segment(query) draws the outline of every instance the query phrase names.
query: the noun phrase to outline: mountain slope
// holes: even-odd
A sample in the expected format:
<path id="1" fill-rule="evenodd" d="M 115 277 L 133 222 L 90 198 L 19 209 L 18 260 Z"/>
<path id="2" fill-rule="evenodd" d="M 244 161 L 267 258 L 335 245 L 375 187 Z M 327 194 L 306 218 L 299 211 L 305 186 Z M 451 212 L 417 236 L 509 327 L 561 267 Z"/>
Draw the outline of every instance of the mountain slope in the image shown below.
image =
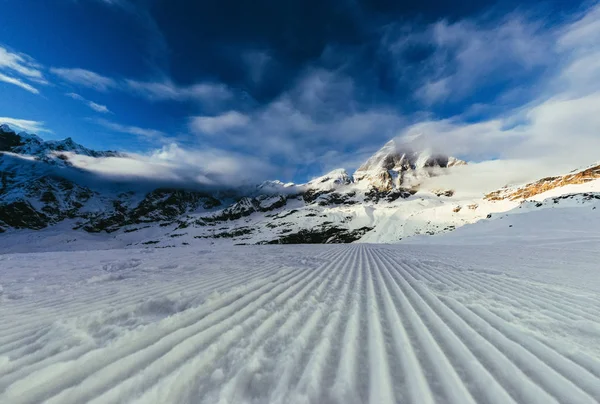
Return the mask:
<path id="1" fill-rule="evenodd" d="M 387 144 L 367 163 L 369 178 L 360 169 L 352 176 L 342 169 L 334 170 L 305 184 L 285 184 L 279 181 L 266 181 L 253 188 L 214 191 L 160 187 L 142 189 L 131 183 L 114 183 L 78 167 L 72 157 L 80 155 L 97 158 L 126 156 L 115 152 L 95 152 L 70 140 L 45 142 L 37 136 L 15 132 L 3 124 L 0 128 L 2 186 L 0 190 L 0 230 L 21 229 L 37 230 L 65 222 L 74 230 L 113 234 L 129 244 L 164 245 L 176 238 L 182 243 L 191 243 L 196 240 L 209 239 L 238 243 L 303 243 L 348 242 L 358 240 L 377 225 L 371 211 L 390 208 L 418 193 L 418 181 L 433 175 L 440 175 L 453 159 L 441 156 L 432 157 L 423 152 L 408 155 Z M 381 170 L 402 180 L 383 186 L 377 178 Z M 404 188 L 410 177 L 411 189 Z"/>
<path id="2" fill-rule="evenodd" d="M 505 200 L 503 199 L 516 200 L 526 198 L 530 198 L 554 189 L 564 187 L 568 185 L 585 184 L 600 179 L 600 165 L 595 165 L 561 176 L 547 177 L 525 185 L 517 187 L 507 187 L 497 191 L 487 194 L 485 199 L 492 200 Z"/>
<path id="3" fill-rule="evenodd" d="M 34 135 L 18 134 L 1 125 L 0 140 L 3 150 L 0 154 L 0 231 L 10 232 L 10 236 L 3 239 L 4 248 L 15 252 L 20 243 L 45 245 L 43 239 L 73 241 L 68 248 L 77 248 L 79 242 L 102 241 L 107 247 L 142 246 L 168 247 L 211 243 L 228 244 L 395 242 L 417 235 L 432 235 L 450 232 L 460 227 L 518 207 L 520 202 L 537 190 L 554 188 L 557 195 L 564 194 L 565 184 L 580 183 L 582 188 L 574 193 L 589 191 L 590 182 L 598 175 L 597 167 L 516 188 L 504 189 L 480 198 L 464 197 L 449 190 L 429 190 L 426 185 L 430 177 L 443 175 L 464 161 L 423 150 L 418 152 L 405 143 L 389 142 L 362 165 L 352 176 L 340 168 L 301 185 L 268 180 L 254 187 L 215 190 L 172 187 L 107 179 L 79 167 L 71 159 L 80 153 L 92 158 L 111 157 L 117 159 L 125 155 L 113 152 L 95 152 L 68 140 L 45 142 Z"/>

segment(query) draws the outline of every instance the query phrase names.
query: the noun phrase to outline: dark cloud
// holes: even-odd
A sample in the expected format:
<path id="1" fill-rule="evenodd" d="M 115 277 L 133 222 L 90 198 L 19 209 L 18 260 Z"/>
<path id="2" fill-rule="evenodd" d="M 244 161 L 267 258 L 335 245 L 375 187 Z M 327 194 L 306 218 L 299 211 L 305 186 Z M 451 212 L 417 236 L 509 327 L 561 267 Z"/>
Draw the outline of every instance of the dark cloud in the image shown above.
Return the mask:
<path id="1" fill-rule="evenodd" d="M 222 0 L 189 1 L 185 0 L 155 0 L 148 9 L 156 27 L 161 33 L 169 50 L 169 75 L 176 81 L 183 84 L 195 83 L 199 77 L 221 82 L 244 91 L 259 104 L 271 101 L 289 88 L 297 77 L 309 66 L 331 69 L 342 69 L 364 87 L 366 99 L 397 98 L 414 89 L 398 80 L 398 62 L 406 65 L 408 74 L 430 59 L 436 50 L 429 43 L 413 41 L 404 50 L 401 60 L 381 50 L 381 42 L 391 38 L 396 41 L 405 37 L 413 37 L 415 31 L 423 30 L 431 23 L 444 19 L 449 23 L 479 15 L 501 15 L 518 7 L 527 8 L 522 2 L 507 0 L 501 2 L 461 0 L 451 2 L 436 0 L 411 1 L 371 0 L 291 0 L 283 1 L 261 0 L 252 1 Z M 553 10 L 559 0 L 534 7 Z"/>

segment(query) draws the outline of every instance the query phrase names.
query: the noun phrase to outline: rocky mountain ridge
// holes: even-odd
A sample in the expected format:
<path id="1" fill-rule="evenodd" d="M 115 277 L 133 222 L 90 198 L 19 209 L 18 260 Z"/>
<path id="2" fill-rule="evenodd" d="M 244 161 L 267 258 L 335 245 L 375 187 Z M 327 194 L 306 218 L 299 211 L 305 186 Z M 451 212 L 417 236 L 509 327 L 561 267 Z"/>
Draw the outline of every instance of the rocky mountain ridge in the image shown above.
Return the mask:
<path id="1" fill-rule="evenodd" d="M 486 199 L 493 201 L 505 200 L 506 199 L 514 201 L 515 200 L 531 198 L 535 196 L 551 190 L 569 185 L 585 184 L 595 180 L 600 179 L 600 165 L 595 165 L 563 175 L 543 178 L 537 181 L 517 187 L 507 187 L 493 192 L 486 195 Z"/>
<path id="2" fill-rule="evenodd" d="M 0 126 L 0 231 L 14 234 L 58 234 L 68 240 L 91 237 L 106 241 L 105 245 L 166 247 L 204 243 L 258 244 L 287 243 L 394 242 L 414 235 L 444 233 L 466 224 L 489 217 L 490 213 L 514 208 L 518 204 L 510 198 L 495 198 L 488 195 L 487 199 L 463 200 L 451 190 L 429 190 L 421 185 L 433 176 L 443 175 L 454 167 L 467 164 L 461 160 L 424 150 L 418 153 L 406 144 L 390 141 L 369 159 L 352 175 L 340 168 L 303 184 L 284 183 L 280 181 L 266 181 L 256 186 L 242 189 L 214 191 L 163 186 L 143 189 L 99 180 L 84 169 L 71 163 L 70 157 L 79 153 L 94 158 L 125 156 L 115 152 L 95 152 L 70 140 L 45 142 L 36 136 L 15 132 L 5 126 Z M 594 170 L 575 175 L 573 181 L 583 181 L 598 174 Z M 523 193 L 515 198 L 522 198 L 529 194 Z"/>
<path id="3" fill-rule="evenodd" d="M 125 154 L 114 151 L 97 151 L 89 149 L 73 141 L 71 136 L 59 141 L 44 141 L 39 136 L 25 132 L 16 132 L 9 126 L 5 124 L 0 124 L 0 152 L 8 152 L 22 155 L 31 156 L 40 160 L 50 161 L 54 158 L 58 158 L 59 160 L 66 161 L 66 157 L 60 154 L 64 152 L 68 152 L 96 158 L 103 157 L 124 157 Z"/>

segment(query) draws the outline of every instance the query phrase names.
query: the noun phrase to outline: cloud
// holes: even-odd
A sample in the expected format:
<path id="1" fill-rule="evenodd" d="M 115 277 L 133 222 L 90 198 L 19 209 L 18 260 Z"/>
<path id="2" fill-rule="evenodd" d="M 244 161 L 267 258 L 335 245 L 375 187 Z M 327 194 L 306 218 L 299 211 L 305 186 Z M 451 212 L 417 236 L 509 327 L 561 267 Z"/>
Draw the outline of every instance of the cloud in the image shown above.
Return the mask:
<path id="1" fill-rule="evenodd" d="M 600 29 L 596 16 L 600 15 L 600 5 L 587 10 L 578 20 L 569 22 L 548 34 L 555 38 L 552 53 L 556 55 L 555 68 L 538 86 L 539 97 L 495 118 L 477 122 L 467 122 L 460 116 L 447 119 L 417 122 L 403 130 L 399 137 L 413 137 L 418 133 L 421 146 L 433 148 L 471 160 L 470 167 L 455 171 L 451 177 L 432 180 L 435 185 L 443 183 L 464 189 L 480 187 L 488 191 L 496 187 L 509 183 L 515 184 L 534 180 L 542 176 L 561 174 L 576 168 L 600 162 L 600 137 L 597 132 L 600 127 L 600 115 L 597 110 L 600 102 L 600 65 L 592 55 L 600 56 L 600 46 L 595 39 Z"/>
<path id="2" fill-rule="evenodd" d="M 12 52 L 3 47 L 0 46 L 0 69 L 8 69 L 26 77 L 39 79 L 43 79 L 43 75 L 38 64 L 36 63 L 34 59 L 25 54 Z"/>
<path id="3" fill-rule="evenodd" d="M 600 34 L 600 5 L 595 5 L 585 10 L 581 16 L 577 19 L 564 27 L 560 33 L 560 36 L 557 42 L 557 47 L 562 51 L 576 51 L 581 54 L 590 50 L 597 51 L 600 46 L 597 39 Z"/>
<path id="4" fill-rule="evenodd" d="M 560 30 L 556 43 L 556 50 L 563 62 L 560 66 L 561 70 L 558 79 L 553 88 L 556 92 L 560 90 L 567 92 L 572 96 L 584 95 L 600 91 L 600 43 L 597 39 L 600 35 L 600 4 L 588 10 L 580 19 L 578 19 L 567 25 Z"/>
<path id="5" fill-rule="evenodd" d="M 198 101 L 212 103 L 223 101 L 231 97 L 232 93 L 225 85 L 212 83 L 201 83 L 188 86 L 179 86 L 168 80 L 157 82 L 149 82 L 133 80 L 125 80 L 125 89 L 133 93 L 153 101 L 162 101 L 166 100 L 181 101 Z"/>
<path id="6" fill-rule="evenodd" d="M 523 184 L 545 177 L 549 171 L 560 171 L 560 166 L 547 165 L 538 161 L 523 159 L 503 159 L 471 163 L 465 166 L 455 167 L 448 171 L 445 175 L 431 178 L 424 182 L 423 187 L 428 190 L 453 189 L 462 197 L 466 196 L 479 197 L 483 194 L 491 192 L 506 186 Z"/>
<path id="7" fill-rule="evenodd" d="M 29 80 L 41 84 L 48 84 L 44 77 L 39 64 L 32 58 L 26 54 L 13 52 L 1 46 L 0 47 L 0 81 L 15 85 L 24 89 L 34 94 L 39 94 L 39 90 L 26 82 L 25 80 Z M 1 73 L 2 70 L 6 73 L 11 73 L 10 75 Z M 15 74 L 21 77 L 19 78 L 14 77 Z"/>
<path id="8" fill-rule="evenodd" d="M 51 72 L 65 81 L 76 85 L 93 89 L 101 92 L 114 91 L 120 91 L 144 98 L 150 101 L 185 101 L 200 102 L 207 105 L 220 103 L 229 99 L 233 96 L 231 90 L 223 84 L 206 82 L 185 86 L 180 86 L 168 79 L 161 81 L 142 81 L 130 79 L 121 80 L 105 76 L 92 71 L 79 68 L 50 68 Z"/>
<path id="9" fill-rule="evenodd" d="M 221 115 L 192 117 L 189 125 L 191 130 L 201 136 L 206 143 L 214 142 L 236 149 L 282 167 L 272 174 L 287 180 L 301 174 L 308 168 L 315 174 L 317 170 L 339 168 L 330 166 L 334 161 L 343 166 L 347 163 L 356 164 L 352 151 L 368 143 L 372 152 L 383 143 L 397 134 L 404 124 L 404 119 L 395 111 L 378 106 L 364 107 L 357 102 L 356 87 L 353 80 L 344 74 L 320 69 L 307 69 L 288 91 L 264 106 L 245 113 L 231 111 Z M 330 150 L 337 150 L 334 160 Z"/>
<path id="10" fill-rule="evenodd" d="M 95 158 L 83 155 L 69 154 L 69 161 L 75 166 L 93 173 L 108 177 L 127 181 L 139 179 L 149 181 L 153 183 L 166 182 L 171 186 L 176 183 L 182 186 L 193 187 L 197 186 L 206 187 L 233 187 L 255 183 L 274 171 L 274 167 L 258 159 L 235 153 L 213 148 L 204 148 L 200 150 L 184 148 L 174 143 L 172 143 L 146 154 L 129 154 L 125 157 Z"/>
<path id="11" fill-rule="evenodd" d="M 420 139 L 424 146 L 467 159 L 483 173 L 492 172 L 509 182 L 526 174 L 563 169 L 596 160 L 598 119 L 595 106 L 599 105 L 600 83 L 600 6 L 583 9 L 572 19 L 551 20 L 518 10 L 499 19 L 490 13 L 468 18 L 436 21 L 422 25 L 392 22 L 384 29 L 369 30 L 373 44 L 330 44 L 320 54 L 302 62 L 285 59 L 277 49 L 261 43 L 268 51 L 233 46 L 241 72 L 232 71 L 231 76 L 244 76 L 227 82 L 245 89 L 235 90 L 234 85 L 210 81 L 183 84 L 160 74 L 151 79 L 106 77 L 83 69 L 52 69 L 53 73 L 68 82 L 104 91 L 125 93 L 151 101 L 188 103 L 186 123 L 197 138 L 223 162 L 229 156 L 264 162 L 269 167 L 279 167 L 269 173 L 258 166 L 258 172 L 287 177 L 318 174 L 317 170 L 334 168 L 338 165 L 352 168 L 392 137 L 424 134 Z M 96 122 L 111 130 L 165 142 L 163 132 L 101 120 Z M 198 153 L 188 155 L 175 148 L 161 152 L 184 159 L 208 157 Z M 273 89 L 267 98 L 246 93 L 259 87 Z M 523 160 L 534 161 L 540 169 L 524 168 Z M 286 85 L 270 84 L 280 76 Z M 224 148 L 239 152 L 228 155 Z M 6 77 L 16 74 L 14 68 Z"/>
<path id="12" fill-rule="evenodd" d="M 248 74 L 250 79 L 254 84 L 258 84 L 263 80 L 266 70 L 273 59 L 269 53 L 265 51 L 252 50 L 246 52 L 242 54 L 242 59 L 248 70 Z"/>
<path id="13" fill-rule="evenodd" d="M 162 141 L 166 134 L 163 132 L 158 130 L 145 128 L 141 128 L 136 126 L 132 126 L 124 125 L 112 122 L 105 119 L 98 119 L 93 121 L 104 127 L 113 131 L 123 133 L 130 134 L 143 137 L 152 140 Z"/>
<path id="14" fill-rule="evenodd" d="M 433 187 L 450 187 L 464 191 L 489 191 L 507 184 L 517 184 L 536 180 L 544 176 L 562 174 L 577 168 L 600 162 L 600 138 L 598 132 L 600 117 L 596 111 L 600 101 L 600 92 L 582 97 L 570 98 L 553 97 L 497 119 L 474 123 L 466 123 L 458 118 L 445 120 L 421 122 L 408 127 L 400 134 L 400 138 L 410 138 L 420 135 L 413 143 L 418 147 L 452 155 L 470 160 L 468 169 L 452 170 L 452 176 L 432 180 Z"/>
<path id="15" fill-rule="evenodd" d="M 115 5 L 122 6 L 127 3 L 126 0 L 99 0 L 99 1 L 109 5 Z"/>
<path id="16" fill-rule="evenodd" d="M 256 181 L 273 172 L 275 168 L 258 158 L 215 148 L 205 148 L 198 150 L 187 150 L 175 144 L 170 144 L 150 155 L 151 160 L 177 167 L 176 171 L 183 177 L 190 177 L 197 180 L 202 179 L 209 179 L 212 184 L 240 185 Z"/>
<path id="17" fill-rule="evenodd" d="M 388 27 L 382 41 L 380 53 L 386 56 L 395 77 L 395 81 L 400 84 L 400 88 L 408 87 L 414 89 L 414 98 L 427 106 L 441 103 L 458 102 L 473 96 L 476 90 L 518 82 L 522 82 L 538 74 L 545 68 L 552 64 L 554 54 L 553 50 L 554 34 L 543 21 L 538 21 L 516 11 L 499 20 L 485 16 L 454 21 L 441 20 L 425 26 L 407 26 L 403 24 L 392 24 Z"/>
<path id="18" fill-rule="evenodd" d="M 117 81 L 113 79 L 85 69 L 77 68 L 51 68 L 50 70 L 53 74 L 70 83 L 94 89 L 98 91 L 104 92 L 117 87 Z"/>
<path id="19" fill-rule="evenodd" d="M 15 85 L 24 89 L 34 94 L 39 94 L 39 90 L 38 90 L 32 86 L 20 80 L 0 73 L 0 81 Z"/>
<path id="20" fill-rule="evenodd" d="M 80 95 L 75 93 L 68 93 L 64 95 L 81 102 L 83 103 L 95 111 L 101 113 L 111 113 L 111 112 L 106 106 L 90 101 L 86 99 Z"/>
<path id="21" fill-rule="evenodd" d="M 0 124 L 6 124 L 24 131 L 32 133 L 39 133 L 41 132 L 52 133 L 52 131 L 46 128 L 44 122 L 38 121 L 19 119 L 7 117 L 0 117 Z"/>
<path id="22" fill-rule="evenodd" d="M 242 128 L 248 124 L 249 118 L 245 115 L 235 111 L 230 111 L 217 116 L 201 116 L 193 117 L 190 123 L 190 127 L 193 131 L 211 135 L 238 128 Z"/>

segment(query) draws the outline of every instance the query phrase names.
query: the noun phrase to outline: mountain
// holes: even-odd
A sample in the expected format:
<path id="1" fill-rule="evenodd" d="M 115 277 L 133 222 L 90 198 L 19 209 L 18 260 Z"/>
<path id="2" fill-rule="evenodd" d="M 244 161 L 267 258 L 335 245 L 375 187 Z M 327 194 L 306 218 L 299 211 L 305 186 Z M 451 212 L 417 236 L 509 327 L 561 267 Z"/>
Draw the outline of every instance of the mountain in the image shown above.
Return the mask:
<path id="1" fill-rule="evenodd" d="M 552 183 L 561 189 L 567 183 L 581 183 L 588 187 L 587 179 L 595 179 L 598 172 L 594 168 L 570 174 L 569 179 L 544 179 L 536 185 L 529 184 L 520 188 L 502 190 L 484 197 L 473 198 L 455 194 L 453 190 L 431 190 L 426 186 L 429 178 L 442 175 L 466 162 L 430 150 L 414 148 L 408 143 L 390 141 L 365 162 L 352 176 L 344 169 L 337 169 L 303 184 L 285 183 L 275 180 L 240 189 L 203 190 L 123 181 L 118 183 L 98 176 L 74 164 L 74 156 L 81 155 L 96 158 L 112 157 L 117 159 L 127 156 L 113 151 L 96 152 L 68 140 L 47 142 L 34 135 L 16 132 L 5 126 L 0 126 L 0 228 L 5 246 L 10 250 L 53 243 L 61 248 L 75 248 L 82 243 L 98 242 L 106 247 L 141 246 L 165 247 L 211 243 L 238 244 L 384 242 L 396 242 L 417 235 L 431 235 L 449 232 L 463 225 L 485 220 L 515 208 L 536 189 L 548 189 Z"/>
<path id="2" fill-rule="evenodd" d="M 440 154 L 435 154 L 428 150 L 414 151 L 409 144 L 401 143 L 396 140 L 391 140 L 357 169 L 353 177 L 357 182 L 366 181 L 379 191 L 390 191 L 394 189 L 412 189 L 419 186 L 424 180 L 432 176 L 443 174 L 443 169 L 467 164 L 464 161 Z"/>
<path id="3" fill-rule="evenodd" d="M 44 141 L 35 135 L 24 132 L 17 133 L 11 129 L 8 125 L 2 124 L 0 127 L 0 152 L 9 152 L 24 155 L 31 156 L 49 161 L 54 157 L 64 161 L 65 159 L 61 153 L 72 153 L 96 158 L 101 157 L 124 157 L 124 154 L 113 151 L 95 151 L 84 147 L 76 143 L 69 137 L 60 141 Z"/>
<path id="4" fill-rule="evenodd" d="M 491 202 L 495 204 L 507 204 L 508 209 L 498 213 L 490 214 L 485 218 L 466 225 L 440 237 L 414 237 L 408 242 L 420 244 L 457 245 L 489 245 L 499 243 L 516 245 L 547 246 L 554 248 L 561 245 L 568 246 L 576 242 L 579 247 L 587 244 L 590 251 L 595 251 L 600 237 L 600 179 L 563 185 L 531 196 L 526 199 L 507 199 L 516 197 L 515 193 L 534 189 L 530 186 L 523 186 L 508 192 L 501 190 L 508 198 Z M 549 183 L 544 180 L 530 184 L 539 189 L 539 185 Z M 573 178 L 567 175 L 558 178 Z M 495 197 L 499 194 L 494 192 Z"/>

